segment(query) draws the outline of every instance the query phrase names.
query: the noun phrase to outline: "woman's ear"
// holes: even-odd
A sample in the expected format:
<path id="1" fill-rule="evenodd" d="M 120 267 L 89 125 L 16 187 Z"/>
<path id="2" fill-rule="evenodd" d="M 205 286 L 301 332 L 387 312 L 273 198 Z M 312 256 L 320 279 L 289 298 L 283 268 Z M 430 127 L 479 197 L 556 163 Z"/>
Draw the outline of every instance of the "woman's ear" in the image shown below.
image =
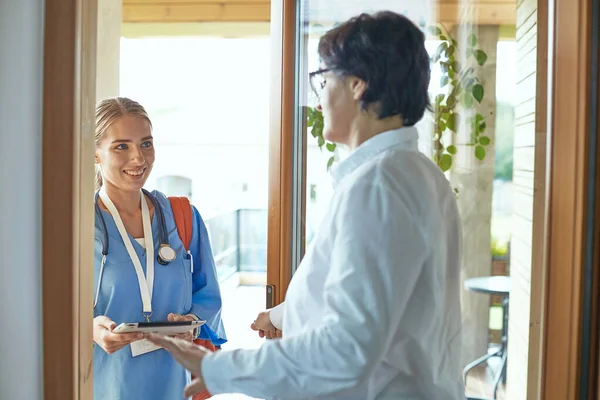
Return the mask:
<path id="1" fill-rule="evenodd" d="M 355 101 L 359 101 L 362 99 L 363 95 L 367 88 L 367 85 L 365 81 L 357 77 L 350 77 L 350 88 L 353 94 L 353 98 Z"/>

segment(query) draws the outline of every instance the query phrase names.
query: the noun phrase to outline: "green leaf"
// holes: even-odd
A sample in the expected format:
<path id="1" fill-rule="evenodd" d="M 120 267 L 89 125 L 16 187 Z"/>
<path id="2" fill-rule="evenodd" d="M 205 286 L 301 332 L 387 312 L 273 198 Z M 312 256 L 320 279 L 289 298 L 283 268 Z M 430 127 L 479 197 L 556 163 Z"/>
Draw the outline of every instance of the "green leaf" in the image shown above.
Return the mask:
<path id="1" fill-rule="evenodd" d="M 486 156 L 486 152 L 485 148 L 480 145 L 479 145 L 475 147 L 475 156 L 478 160 L 482 161 L 485 157 Z"/>
<path id="2" fill-rule="evenodd" d="M 487 55 L 484 51 L 480 50 L 476 50 L 473 54 L 475 58 L 480 66 L 483 66 L 487 60 Z"/>
<path id="3" fill-rule="evenodd" d="M 491 142 L 491 139 L 487 136 L 483 136 L 479 137 L 479 143 L 484 146 L 488 146 Z"/>
<path id="4" fill-rule="evenodd" d="M 446 130 L 447 127 L 446 122 L 446 121 L 440 119 L 438 123 L 438 125 L 440 133 Z"/>
<path id="5" fill-rule="evenodd" d="M 334 143 L 327 143 L 326 146 L 327 150 L 331 152 L 335 152 L 334 151 L 336 148 L 336 144 Z"/>
<path id="6" fill-rule="evenodd" d="M 311 133 L 313 137 L 317 137 L 322 135 L 323 128 L 324 126 L 322 118 L 319 113 L 317 116 L 316 114 L 315 120 L 312 126 L 312 130 Z"/>
<path id="7" fill-rule="evenodd" d="M 437 104 L 441 104 L 445 97 L 445 95 L 443 94 L 438 94 L 435 99 L 435 103 Z"/>
<path id="8" fill-rule="evenodd" d="M 477 42 L 477 36 L 473 33 L 469 36 L 468 40 L 468 44 L 471 48 L 472 47 L 476 46 Z"/>
<path id="9" fill-rule="evenodd" d="M 450 114 L 448 119 L 447 120 L 447 128 L 451 130 L 452 132 L 456 132 L 456 114 L 452 113 L 454 114 Z"/>
<path id="10" fill-rule="evenodd" d="M 448 146 L 447 149 L 446 149 L 449 154 L 454 155 L 457 153 L 457 149 L 456 146 L 452 145 L 450 146 Z"/>
<path id="11" fill-rule="evenodd" d="M 485 122 L 482 122 L 482 123 L 478 125 L 477 130 L 478 134 L 486 132 L 487 126 Z"/>
<path id="12" fill-rule="evenodd" d="M 478 126 L 479 125 L 486 119 L 479 113 L 477 113 L 475 117 L 475 122 Z"/>
<path id="13" fill-rule="evenodd" d="M 335 159 L 333 155 L 332 157 L 330 157 L 327 163 L 327 170 L 329 170 L 331 166 L 332 166 L 335 161 Z"/>
<path id="14" fill-rule="evenodd" d="M 469 77 L 471 78 L 466 78 L 464 81 L 464 86 L 468 89 L 472 89 L 473 85 L 477 82 L 475 78 Z"/>
<path id="15" fill-rule="evenodd" d="M 440 59 L 442 55 L 446 50 L 448 48 L 448 44 L 446 42 L 442 42 L 438 47 L 433 57 L 432 56 L 432 61 L 435 63 L 437 63 Z"/>
<path id="16" fill-rule="evenodd" d="M 464 108 L 472 108 L 473 106 L 473 99 L 472 95 L 468 92 L 464 92 L 461 98 L 461 103 Z"/>
<path id="17" fill-rule="evenodd" d="M 447 62 L 440 62 L 440 69 L 442 73 L 443 74 L 447 74 L 449 70 L 449 66 Z"/>
<path id="18" fill-rule="evenodd" d="M 447 40 L 447 37 L 444 35 L 440 35 L 439 38 L 441 40 Z"/>
<path id="19" fill-rule="evenodd" d="M 456 46 L 458 45 L 458 42 L 454 39 L 452 39 L 452 44 Z"/>
<path id="20" fill-rule="evenodd" d="M 455 72 L 453 69 L 449 69 L 447 73 L 449 78 L 452 79 L 454 79 L 456 73 Z"/>
<path id="21" fill-rule="evenodd" d="M 311 135 L 315 138 L 319 137 L 320 133 L 316 126 L 314 124 L 311 129 Z"/>
<path id="22" fill-rule="evenodd" d="M 474 98 L 475 98 L 480 104 L 484 96 L 484 89 L 482 85 L 481 84 L 477 84 L 473 86 L 471 90 Z"/>
<path id="23" fill-rule="evenodd" d="M 443 154 L 440 159 L 439 163 L 438 164 L 441 170 L 444 172 L 448 171 L 451 168 L 452 164 L 452 156 L 449 154 Z"/>
<path id="24" fill-rule="evenodd" d="M 449 95 L 446 102 L 448 106 L 448 107 L 453 108 L 456 104 L 456 102 L 457 100 L 455 95 Z"/>
<path id="25" fill-rule="evenodd" d="M 446 86 L 449 82 L 449 77 L 447 75 L 443 75 L 440 80 L 440 87 L 442 88 Z"/>
<path id="26" fill-rule="evenodd" d="M 321 147 L 325 144 L 325 141 L 323 137 L 321 136 L 319 136 L 318 139 L 318 146 Z"/>
<path id="27" fill-rule="evenodd" d="M 315 116 L 315 112 L 311 107 L 307 107 L 307 126 L 310 127 L 314 124 Z"/>
<path id="28" fill-rule="evenodd" d="M 452 57 L 454 55 L 456 48 L 454 45 L 450 45 L 452 46 L 448 46 L 447 53 L 448 57 Z"/>
<path id="29" fill-rule="evenodd" d="M 436 26 L 430 26 L 428 29 L 429 33 L 433 35 L 438 36 L 442 34 L 442 32 L 440 28 Z"/>

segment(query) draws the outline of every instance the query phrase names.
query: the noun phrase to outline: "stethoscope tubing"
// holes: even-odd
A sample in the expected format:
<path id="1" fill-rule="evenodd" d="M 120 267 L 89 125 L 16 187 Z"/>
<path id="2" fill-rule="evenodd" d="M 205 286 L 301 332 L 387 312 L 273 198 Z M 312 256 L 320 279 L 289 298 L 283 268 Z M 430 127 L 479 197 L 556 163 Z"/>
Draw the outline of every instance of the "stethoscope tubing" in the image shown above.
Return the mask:
<path id="1" fill-rule="evenodd" d="M 96 307 L 98 300 L 104 268 L 108 254 L 109 248 L 109 240 L 106 222 L 98 203 L 99 192 L 95 192 L 95 212 L 101 222 L 103 234 L 103 240 L 95 239 L 100 241 L 102 246 L 102 256 L 98 280 L 94 302 L 94 308 Z M 166 221 L 163 210 L 157 199 L 150 193 L 146 190 L 142 189 L 143 194 L 149 198 L 150 198 L 153 204 L 159 226 L 159 238 L 161 242 L 161 246 L 169 246 L 168 235 L 166 225 Z M 169 262 L 164 262 L 165 266 Z"/>

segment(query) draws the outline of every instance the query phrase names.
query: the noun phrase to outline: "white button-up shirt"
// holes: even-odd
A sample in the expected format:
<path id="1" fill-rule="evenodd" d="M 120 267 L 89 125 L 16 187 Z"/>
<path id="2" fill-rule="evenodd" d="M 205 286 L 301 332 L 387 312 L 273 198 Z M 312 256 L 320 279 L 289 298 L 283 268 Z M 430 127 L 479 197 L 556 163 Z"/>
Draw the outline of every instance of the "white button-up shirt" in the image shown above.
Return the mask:
<path id="1" fill-rule="evenodd" d="M 213 394 L 239 392 L 258 398 L 301 399 L 453 400 L 465 398 L 461 375 L 460 251 L 461 247 L 460 221 L 453 192 L 447 180 L 438 168 L 417 149 L 417 131 L 413 126 L 379 134 L 363 143 L 332 171 L 336 189 L 329 210 L 289 286 L 283 308 L 283 339 L 267 341 L 260 349 L 223 351 L 209 355 L 203 360 L 202 371 L 208 389 Z"/>

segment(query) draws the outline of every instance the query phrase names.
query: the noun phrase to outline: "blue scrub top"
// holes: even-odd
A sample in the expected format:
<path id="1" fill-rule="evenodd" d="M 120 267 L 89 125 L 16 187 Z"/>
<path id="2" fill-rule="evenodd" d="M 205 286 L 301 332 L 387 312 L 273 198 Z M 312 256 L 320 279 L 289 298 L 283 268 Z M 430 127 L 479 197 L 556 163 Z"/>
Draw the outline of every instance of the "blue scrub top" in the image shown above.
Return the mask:
<path id="1" fill-rule="evenodd" d="M 164 266 L 156 262 L 152 302 L 152 321 L 167 320 L 168 313 L 193 314 L 208 322 L 202 327 L 200 338 L 211 340 L 215 345 L 220 345 L 227 341 L 221 317 L 221 296 L 213 257 L 206 227 L 197 209 L 193 207 L 193 232 L 190 248 L 194 263 L 194 271 L 177 232 L 172 210 L 168 198 L 160 192 L 152 192 L 161 205 L 164 215 L 170 244 L 177 254 L 177 259 Z M 181 399 L 185 387 L 190 381 L 190 375 L 163 348 L 133 358 L 129 344 L 113 354 L 108 354 L 99 346 L 94 343 L 94 400 L 152 400 Z M 108 212 L 102 210 L 109 238 L 109 250 L 104 269 L 97 304 L 94 310 L 94 317 L 104 315 L 114 321 L 117 325 L 123 322 L 144 322 L 141 297 L 136 272 L 112 217 Z M 96 215 L 95 232 L 95 262 L 94 267 L 95 289 L 99 278 L 102 253 L 103 232 L 100 219 Z M 156 253 L 160 245 L 159 223 L 155 212 L 151 222 Z M 146 261 L 146 250 L 130 236 L 145 273 Z M 152 256 L 156 260 L 157 253 Z"/>

